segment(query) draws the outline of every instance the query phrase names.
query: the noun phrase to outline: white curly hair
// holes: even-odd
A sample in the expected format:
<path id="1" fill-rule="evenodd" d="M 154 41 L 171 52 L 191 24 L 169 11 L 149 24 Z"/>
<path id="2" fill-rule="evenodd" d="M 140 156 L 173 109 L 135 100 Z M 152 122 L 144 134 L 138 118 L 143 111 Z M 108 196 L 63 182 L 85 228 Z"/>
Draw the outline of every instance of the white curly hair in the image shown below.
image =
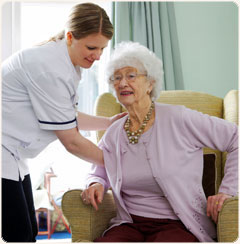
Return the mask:
<path id="1" fill-rule="evenodd" d="M 122 68 L 127 67 L 134 67 L 142 72 L 146 72 L 149 80 L 152 81 L 153 88 L 150 96 L 152 100 L 156 100 L 159 96 L 162 88 L 163 78 L 163 68 L 162 61 L 151 51 L 146 47 L 136 42 L 125 41 L 120 43 L 116 46 L 106 67 L 106 77 L 108 82 L 111 87 L 113 87 L 112 81 L 111 83 L 110 78 L 114 73 L 114 72 Z"/>

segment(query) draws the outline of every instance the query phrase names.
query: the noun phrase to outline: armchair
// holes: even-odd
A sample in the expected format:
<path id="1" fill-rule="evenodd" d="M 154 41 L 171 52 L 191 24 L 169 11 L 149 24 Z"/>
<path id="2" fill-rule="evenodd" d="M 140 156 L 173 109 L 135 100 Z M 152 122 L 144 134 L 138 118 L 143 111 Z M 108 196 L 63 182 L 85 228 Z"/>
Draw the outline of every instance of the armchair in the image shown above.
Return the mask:
<path id="1" fill-rule="evenodd" d="M 110 190 L 105 194 L 105 197 L 97 212 L 92 206 L 83 204 L 80 196 L 82 191 L 83 190 L 78 189 L 74 190 L 70 190 L 64 194 L 62 202 L 62 209 L 65 216 L 68 220 L 70 224 L 72 233 L 72 242 L 90 242 L 101 235 L 108 226 L 110 219 L 115 216 L 116 211 L 113 197 Z M 226 95 L 224 99 L 220 98 L 204 93 L 189 91 L 162 91 L 160 98 L 156 101 L 163 103 L 184 105 L 189 108 L 233 122 L 238 124 L 238 93 L 236 90 L 232 90 Z M 220 213 L 217 225 L 218 242 L 234 242 L 238 236 L 238 197 L 234 197 L 226 200 Z M 111 116 L 117 113 L 124 112 L 123 108 L 110 93 L 106 93 L 97 98 L 95 109 L 95 114 L 103 116 Z M 217 192 L 224 174 L 224 169 L 226 154 L 209 148 L 204 149 L 204 154 L 209 154 L 214 153 L 216 157 L 215 164 L 215 192 Z M 99 141 L 105 131 L 97 132 L 97 140 Z"/>

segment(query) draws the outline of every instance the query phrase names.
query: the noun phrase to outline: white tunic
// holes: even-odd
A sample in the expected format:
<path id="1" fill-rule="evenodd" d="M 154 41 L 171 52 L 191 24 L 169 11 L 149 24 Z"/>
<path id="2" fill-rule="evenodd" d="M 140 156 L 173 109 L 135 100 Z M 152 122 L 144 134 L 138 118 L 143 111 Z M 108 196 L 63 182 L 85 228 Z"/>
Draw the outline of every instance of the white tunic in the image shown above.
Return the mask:
<path id="1" fill-rule="evenodd" d="M 69 56 L 65 39 L 55 42 L 50 42 L 44 45 L 33 47 L 29 49 L 23 50 L 13 55 L 2 64 L 2 178 L 14 180 L 19 180 L 19 174 L 23 181 L 25 175 L 30 173 L 24 159 L 34 157 L 38 154 L 51 142 L 57 138 L 53 131 L 70 129 L 77 126 L 75 109 L 77 101 L 77 97 L 76 90 L 81 77 L 80 67 L 74 67 Z"/>

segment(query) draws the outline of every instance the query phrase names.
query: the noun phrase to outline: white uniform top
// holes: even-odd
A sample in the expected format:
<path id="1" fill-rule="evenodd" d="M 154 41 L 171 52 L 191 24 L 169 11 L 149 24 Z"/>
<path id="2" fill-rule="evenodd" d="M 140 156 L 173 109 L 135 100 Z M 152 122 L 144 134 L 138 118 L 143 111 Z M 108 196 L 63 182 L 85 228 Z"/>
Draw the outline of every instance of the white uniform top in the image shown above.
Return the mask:
<path id="1" fill-rule="evenodd" d="M 44 45 L 34 47 L 18 52 L 5 61 L 2 65 L 2 178 L 4 178 L 18 181 L 20 176 L 22 180 L 29 172 L 28 168 L 24 159 L 34 157 L 39 153 L 51 142 L 57 138 L 53 130 L 62 130 L 74 128 L 77 126 L 75 106 L 76 108 L 77 96 L 76 92 L 78 84 L 81 78 L 81 71 L 79 66 L 75 67 L 72 63 L 68 53 L 66 41 L 65 39 L 55 42 L 50 42 Z"/>

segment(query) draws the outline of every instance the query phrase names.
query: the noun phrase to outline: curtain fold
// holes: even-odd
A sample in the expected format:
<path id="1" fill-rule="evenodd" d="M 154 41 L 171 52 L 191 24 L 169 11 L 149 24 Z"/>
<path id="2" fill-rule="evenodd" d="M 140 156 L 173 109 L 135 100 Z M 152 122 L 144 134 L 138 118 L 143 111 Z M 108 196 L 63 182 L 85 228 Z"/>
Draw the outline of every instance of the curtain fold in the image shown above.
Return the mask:
<path id="1" fill-rule="evenodd" d="M 129 40 L 137 42 L 147 47 L 155 53 L 163 61 L 164 75 L 164 80 L 163 89 L 170 90 L 184 89 L 183 77 L 182 72 L 179 48 L 178 43 L 177 32 L 174 9 L 174 3 L 170 2 L 113 2 L 113 16 L 112 16 L 115 33 L 112 43 L 113 47 L 118 43 L 122 41 L 127 41 Z"/>

